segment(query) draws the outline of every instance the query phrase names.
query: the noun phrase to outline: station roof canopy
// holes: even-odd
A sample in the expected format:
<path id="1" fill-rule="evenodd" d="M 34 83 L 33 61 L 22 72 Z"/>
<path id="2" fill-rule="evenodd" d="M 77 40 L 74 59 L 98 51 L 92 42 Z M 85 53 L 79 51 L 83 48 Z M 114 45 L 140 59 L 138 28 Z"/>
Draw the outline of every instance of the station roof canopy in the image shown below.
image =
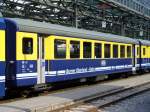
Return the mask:
<path id="1" fill-rule="evenodd" d="M 67 27 L 59 25 L 52 24 L 43 22 L 39 22 L 31 20 L 15 18 L 8 18 L 8 19 L 13 21 L 15 22 L 17 26 L 19 31 L 32 32 L 40 34 L 54 35 L 61 36 L 71 37 L 78 38 L 91 39 L 104 41 L 108 41 L 124 43 L 137 44 L 139 44 L 139 41 L 128 37 L 120 36 L 112 34 L 106 33 L 104 33 L 92 31 L 80 29 L 75 28 L 71 27 Z"/>

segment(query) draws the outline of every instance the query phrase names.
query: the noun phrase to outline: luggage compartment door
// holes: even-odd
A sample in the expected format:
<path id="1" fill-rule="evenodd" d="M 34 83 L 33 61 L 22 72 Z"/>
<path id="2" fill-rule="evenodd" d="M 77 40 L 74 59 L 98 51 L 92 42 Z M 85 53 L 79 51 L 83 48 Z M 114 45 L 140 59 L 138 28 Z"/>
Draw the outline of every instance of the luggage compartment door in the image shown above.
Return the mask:
<path id="1" fill-rule="evenodd" d="M 37 84 L 44 84 L 45 82 L 45 65 L 44 52 L 45 52 L 44 49 L 44 38 L 42 37 L 38 37 L 38 63 L 37 68 L 38 70 L 36 71 L 38 71 Z"/>

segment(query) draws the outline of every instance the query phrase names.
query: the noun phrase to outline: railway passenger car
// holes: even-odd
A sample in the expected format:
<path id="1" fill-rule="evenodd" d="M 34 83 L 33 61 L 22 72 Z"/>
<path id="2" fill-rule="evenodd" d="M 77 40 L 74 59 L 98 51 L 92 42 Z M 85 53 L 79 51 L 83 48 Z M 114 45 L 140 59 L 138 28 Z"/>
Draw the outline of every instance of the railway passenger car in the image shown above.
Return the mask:
<path id="1" fill-rule="evenodd" d="M 12 40 L 8 42 L 7 46 L 8 50 L 6 51 L 10 53 L 8 58 L 6 59 L 10 61 L 7 63 L 8 69 L 6 75 L 6 79 L 8 83 L 7 86 L 10 88 L 14 87 L 31 86 L 38 84 L 42 84 L 63 81 L 75 79 L 80 79 L 78 78 L 84 79 L 88 77 L 95 77 L 98 79 L 109 74 L 116 73 L 127 72 L 131 72 L 133 68 L 133 46 L 139 44 L 138 41 L 130 38 L 114 35 L 103 33 L 98 33 L 96 32 L 67 27 L 45 23 L 28 20 L 18 19 L 5 19 L 6 25 L 10 28 L 7 28 L 7 38 Z"/>
<path id="2" fill-rule="evenodd" d="M 47 23 L 43 22 L 38 22 L 30 20 L 19 19 L 15 18 L 3 18 L 6 28 L 4 26 L 5 30 L 5 33 L 1 34 L 3 36 L 3 43 L 6 43 L 6 45 L 2 44 L 4 48 L 3 49 L 3 53 L 7 55 L 2 57 L 4 62 L 6 58 L 6 66 L 4 66 L 4 77 L 6 77 L 3 90 L 5 89 L 13 89 L 23 87 L 29 88 L 30 87 L 37 87 L 44 88 L 46 84 L 48 84 L 76 79 L 80 79 L 82 81 L 93 78 L 97 81 L 106 78 L 112 74 L 118 75 L 118 73 L 126 73 L 135 71 L 146 70 L 146 68 L 150 62 L 150 57 L 149 53 L 150 47 L 150 42 L 148 41 L 132 39 L 131 38 L 104 33 L 100 33 L 96 32 L 57 25 Z M 147 66 L 143 65 L 147 64 Z"/>

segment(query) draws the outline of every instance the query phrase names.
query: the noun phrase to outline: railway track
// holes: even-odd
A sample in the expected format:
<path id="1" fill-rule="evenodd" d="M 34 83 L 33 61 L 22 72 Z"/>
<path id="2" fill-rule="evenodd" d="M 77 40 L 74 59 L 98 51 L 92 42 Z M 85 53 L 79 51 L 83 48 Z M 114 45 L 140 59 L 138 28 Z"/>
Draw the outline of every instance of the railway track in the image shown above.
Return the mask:
<path id="1" fill-rule="evenodd" d="M 116 85 L 117 87 L 110 89 L 109 88 L 103 91 L 104 92 L 98 90 L 97 92 L 93 92 L 91 96 L 85 93 L 85 95 L 83 95 L 74 99 L 73 97 L 69 97 L 72 98 L 72 101 L 70 101 L 63 103 L 60 102 L 59 105 L 51 105 L 51 103 L 47 106 L 36 107 L 35 110 L 36 111 L 43 112 L 43 110 L 45 110 L 44 112 L 97 112 L 99 107 L 100 108 L 106 106 L 115 102 L 117 102 L 112 99 L 112 100 L 107 100 L 107 97 L 117 94 L 117 93 L 124 94 L 125 91 L 130 90 L 135 88 L 143 88 L 143 86 L 147 86 L 143 91 L 142 89 L 140 91 L 142 92 L 150 89 L 150 82 L 149 81 L 150 80 L 146 81 L 143 82 L 144 75 L 142 75 L 140 80 L 142 80 L 142 82 L 137 83 L 135 82 L 134 84 L 133 79 L 139 78 L 138 77 L 140 76 L 131 76 L 127 78 L 122 78 L 111 80 L 107 80 L 96 83 L 95 84 L 75 86 L 67 88 L 64 88 L 60 90 L 48 91 L 45 93 L 39 95 L 39 97 L 42 96 L 52 95 L 60 94 L 67 91 L 68 94 L 75 92 L 75 93 L 79 93 L 77 91 L 90 88 L 94 86 L 100 86 L 101 84 L 107 87 Z M 0 104 L 5 105 L 5 103 L 15 102 L 19 100 L 29 99 L 27 98 L 15 98 L 17 99 L 12 99 L 8 100 L 0 101 Z M 119 97 L 115 98 L 118 102 Z M 131 79 L 133 83 L 130 83 L 129 79 L 130 81 Z M 144 85 L 144 82 L 149 82 L 149 83 L 146 83 Z M 139 90 L 136 94 L 140 93 Z M 32 99 L 32 97 L 30 97 L 29 100 Z M 109 101 L 111 103 L 109 103 L 105 101 Z M 140 84 L 143 83 L 142 85 L 137 85 Z M 133 94 L 129 95 L 131 96 L 135 94 Z M 129 96 L 124 97 L 126 98 L 129 97 Z M 120 97 L 120 101 L 121 99 L 123 97 Z M 120 81 L 122 82 L 124 83 L 120 83 Z M 117 83 L 117 85 L 115 84 L 113 83 Z M 120 96 L 122 95 L 118 95 L 116 96 Z M 147 84 L 148 84 L 149 84 L 148 87 Z M 149 74 L 144 74 L 147 75 Z M 107 84 L 110 83 L 112 84 Z M 61 94 L 60 97 L 61 99 Z M 67 98 L 66 95 L 65 97 Z M 126 83 L 127 81 L 128 83 Z M 148 80 L 148 77 L 147 78 Z M 75 91 L 76 89 L 76 92 Z M 109 98 L 111 99 L 110 97 Z M 85 111 L 86 110 L 88 111 Z"/>
<path id="2" fill-rule="evenodd" d="M 66 85 L 64 86 L 61 85 L 61 87 L 59 86 L 54 86 L 54 88 L 52 88 L 49 90 L 44 91 L 39 93 L 34 92 L 34 93 L 31 94 L 33 95 L 19 95 L 19 97 L 17 93 L 17 96 L 14 96 L 14 95 L 10 97 L 4 99 L 0 99 L 0 104 L 4 104 L 5 103 L 17 101 L 22 100 L 28 98 L 30 98 L 38 96 L 45 96 L 45 95 L 57 93 L 70 90 L 70 91 L 78 88 L 89 87 L 95 85 L 97 85 L 105 83 L 109 83 L 109 82 L 121 80 L 120 78 L 116 79 L 110 80 L 105 80 L 98 82 L 88 84 L 90 83 L 81 83 L 80 85 L 78 84 L 74 84 L 74 83 L 69 85 L 68 87 L 68 84 L 66 88 Z M 127 78 L 132 78 L 138 76 L 136 75 L 135 76 L 131 76 Z"/>
<path id="3" fill-rule="evenodd" d="M 73 104 L 72 105 L 61 108 L 51 111 L 49 112 L 100 112 L 100 108 L 105 108 L 103 107 L 108 106 L 117 102 L 123 100 L 132 96 L 135 95 L 142 93 L 146 91 L 150 90 L 150 82 L 146 83 L 138 85 L 131 87 L 121 88 L 110 91 L 109 92 L 96 94 L 86 98 L 80 99 L 82 100 L 77 101 Z"/>
<path id="4" fill-rule="evenodd" d="M 123 80 L 125 78 L 115 78 L 117 79 L 109 80 L 105 80 L 93 83 L 82 83 L 79 85 L 80 84 L 74 85 L 76 84 L 70 84 L 68 87 L 68 83 L 66 88 L 66 86 L 62 86 L 62 84 L 60 88 L 60 86 L 57 86 L 49 90 L 38 93 L 40 94 L 34 93 L 33 92 L 31 96 L 29 95 L 21 95 L 13 96 L 3 99 L 0 99 L 1 100 L 0 103 L 0 104 L 4 104 L 5 103 L 17 101 L 22 100 L 28 98 L 30 98 L 38 96 L 45 96 L 45 95 L 57 93 L 70 90 L 70 91 L 78 88 L 91 87 L 91 86 L 96 85 L 107 83 L 115 81 Z M 138 75 L 133 75 L 135 76 L 130 76 L 126 79 L 134 78 L 132 77 L 138 77 Z"/>

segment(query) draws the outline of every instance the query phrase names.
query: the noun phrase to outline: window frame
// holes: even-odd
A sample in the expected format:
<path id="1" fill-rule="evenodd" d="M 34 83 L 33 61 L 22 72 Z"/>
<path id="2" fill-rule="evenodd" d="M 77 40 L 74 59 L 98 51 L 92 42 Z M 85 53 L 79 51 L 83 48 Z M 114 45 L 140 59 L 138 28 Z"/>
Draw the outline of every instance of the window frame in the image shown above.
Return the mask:
<path id="1" fill-rule="evenodd" d="M 34 51 L 34 46 L 33 48 L 34 41 L 32 37 L 23 37 L 22 40 L 22 54 L 25 55 L 32 55 Z M 32 41 L 31 47 L 32 49 L 31 53 L 27 53 L 27 50 L 26 53 L 24 52 L 25 48 L 24 50 L 25 46 L 24 48 L 25 43 L 24 45 L 25 41 L 24 43 L 25 40 L 23 39 L 31 39 Z"/>
<path id="2" fill-rule="evenodd" d="M 104 58 L 103 56 L 104 59 L 109 59 L 112 58 L 112 43 L 110 42 L 104 42 L 103 45 L 103 54 Z M 105 45 L 108 45 L 106 44 L 110 45 L 110 50 L 109 54 L 110 52 L 109 56 L 110 54 L 109 58 L 106 57 L 105 54 Z"/>
<path id="3" fill-rule="evenodd" d="M 120 58 L 126 58 L 126 45 L 125 44 L 121 44 L 119 45 L 120 49 L 119 54 L 120 54 Z M 124 57 L 121 56 L 121 46 L 124 46 Z"/>
<path id="4" fill-rule="evenodd" d="M 136 57 L 138 57 L 139 59 L 140 53 L 140 46 L 136 46 Z"/>
<path id="5" fill-rule="evenodd" d="M 59 38 L 54 38 L 53 42 L 54 40 L 54 59 L 56 60 L 63 59 L 67 59 L 67 51 L 68 53 L 67 48 L 68 45 L 67 44 L 67 39 Z M 56 58 L 55 55 L 56 51 L 55 50 L 55 40 L 61 40 L 66 42 L 66 49 L 65 58 Z"/>
<path id="6" fill-rule="evenodd" d="M 92 49 L 93 45 L 93 42 L 88 40 L 82 40 L 82 46 L 83 50 L 82 54 L 83 52 L 82 57 L 83 55 L 82 59 L 92 59 L 93 57 L 92 58 L 93 51 L 93 47 Z M 88 58 L 84 57 L 84 43 L 91 43 L 91 56 Z"/>
<path id="7" fill-rule="evenodd" d="M 80 59 L 81 57 L 81 41 L 79 40 L 70 39 L 69 42 L 69 59 Z M 72 40 L 74 42 L 79 42 L 80 47 L 79 50 L 79 57 L 77 58 L 71 58 L 71 54 L 70 49 Z"/>
<path id="8" fill-rule="evenodd" d="M 113 44 L 112 45 L 112 58 L 117 59 L 119 58 L 119 44 L 115 43 Z M 117 45 L 118 51 L 118 56 L 116 57 L 114 57 L 114 46 Z"/>
<path id="9" fill-rule="evenodd" d="M 130 45 L 126 45 L 126 58 L 132 58 L 132 46 Z M 129 46 L 131 51 L 130 52 L 130 56 L 128 56 L 129 51 L 128 53 L 128 48 Z"/>
<path id="10" fill-rule="evenodd" d="M 17 36 L 16 43 L 16 52 L 17 50 L 16 55 L 16 60 L 37 60 L 38 58 L 38 34 L 36 33 L 22 32 L 16 32 L 16 38 Z M 22 49 L 22 43 L 23 45 L 22 40 L 24 37 L 28 38 L 32 38 L 33 40 L 33 53 L 31 54 L 23 54 Z"/>
<path id="11" fill-rule="evenodd" d="M 100 42 L 94 42 L 94 59 L 102 59 L 103 57 L 103 43 L 99 41 Z M 97 44 L 101 45 L 101 51 L 100 58 L 96 58 L 95 47 L 96 43 Z"/>
<path id="12" fill-rule="evenodd" d="M 146 48 L 145 45 L 142 49 L 142 54 L 144 58 L 146 55 Z"/>

